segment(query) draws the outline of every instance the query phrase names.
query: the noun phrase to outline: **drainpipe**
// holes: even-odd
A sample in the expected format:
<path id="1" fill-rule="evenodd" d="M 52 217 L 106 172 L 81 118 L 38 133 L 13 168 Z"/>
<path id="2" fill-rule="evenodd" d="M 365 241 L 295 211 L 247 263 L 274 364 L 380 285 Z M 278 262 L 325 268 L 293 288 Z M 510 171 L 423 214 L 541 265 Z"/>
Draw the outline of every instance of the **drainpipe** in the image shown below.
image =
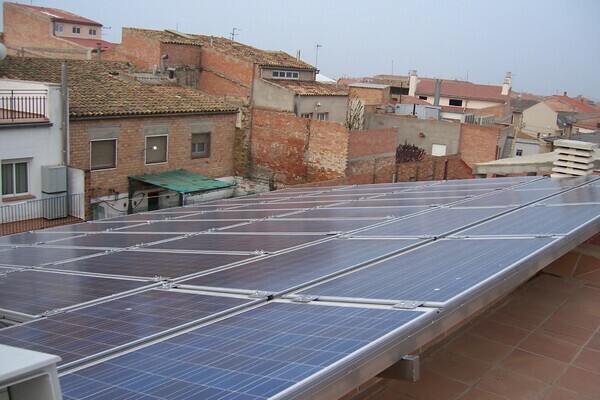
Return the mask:
<path id="1" fill-rule="evenodd" d="M 68 96 L 67 73 L 67 64 L 64 60 L 61 65 L 61 95 L 62 119 L 61 123 L 62 133 L 62 161 L 65 166 L 66 182 L 65 188 L 66 192 L 66 200 L 65 205 L 67 208 L 67 213 L 70 209 L 69 198 L 69 178 L 68 174 L 69 162 L 69 111 Z"/>
<path id="2" fill-rule="evenodd" d="M 436 80 L 435 88 L 434 103 L 433 105 L 435 106 L 439 106 L 440 99 L 441 93 L 441 85 L 442 81 L 438 79 L 439 80 Z"/>

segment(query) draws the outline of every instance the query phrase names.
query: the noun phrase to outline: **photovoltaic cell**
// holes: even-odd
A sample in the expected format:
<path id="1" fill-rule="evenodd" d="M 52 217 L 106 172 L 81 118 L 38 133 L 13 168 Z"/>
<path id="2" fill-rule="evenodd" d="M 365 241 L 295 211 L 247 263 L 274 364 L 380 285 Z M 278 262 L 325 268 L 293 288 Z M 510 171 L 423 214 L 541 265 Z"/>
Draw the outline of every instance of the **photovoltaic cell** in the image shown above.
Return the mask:
<path id="1" fill-rule="evenodd" d="M 15 272 L 0 276 L 0 309 L 8 310 L 33 316 L 40 315 L 47 311 L 68 307 L 146 286 L 150 284 L 149 282 L 89 276 L 84 276 L 60 273 L 44 272 L 40 270 L 25 270 L 19 272 Z"/>
<path id="2" fill-rule="evenodd" d="M 159 290 L 150 290 L 144 292 L 105 302 L 99 304 L 0 330 L 0 344 L 4 344 L 57 355 L 62 358 L 61 364 L 66 364 L 142 339 L 181 325 L 213 315 L 240 305 L 247 304 L 251 300 Z"/>
<path id="3" fill-rule="evenodd" d="M 531 206 L 521 209 L 497 219 L 488 222 L 464 231 L 460 234 L 468 235 L 550 235 L 563 235 L 587 223 L 593 223 L 600 224 L 600 215 L 598 205 L 590 204 L 580 204 L 578 205 L 544 206 Z"/>
<path id="4" fill-rule="evenodd" d="M 211 286 L 274 292 L 279 292 L 343 270 L 399 251 L 420 242 L 416 240 L 369 240 L 335 239 L 329 241 L 292 251 L 280 257 L 270 257 L 237 267 L 220 271 L 178 283 L 186 285 Z"/>
<path id="5" fill-rule="evenodd" d="M 253 210 L 239 209 L 241 210 L 221 211 L 215 211 L 191 215 L 177 219 L 178 221 L 210 219 L 220 219 L 227 220 L 231 219 L 248 220 L 272 217 L 293 212 L 293 210 Z"/>
<path id="6" fill-rule="evenodd" d="M 467 196 L 457 196 L 453 197 L 438 197 L 433 199 L 425 198 L 419 198 L 401 199 L 397 198 L 393 199 L 387 199 L 384 197 L 366 200 L 361 200 L 345 203 L 342 207 L 394 207 L 417 206 L 421 206 L 444 205 L 467 199 Z"/>
<path id="7" fill-rule="evenodd" d="M 311 235 L 276 235 L 254 234 L 216 233 L 208 233 L 148 246 L 149 249 L 193 250 L 203 251 L 230 251 L 251 252 L 260 251 L 273 252 L 309 243 L 315 241 L 324 239 L 326 236 L 321 234 Z"/>
<path id="8" fill-rule="evenodd" d="M 35 232 L 28 232 L 4 236 L 0 236 L 0 246 L 30 245 L 42 242 L 49 242 L 60 239 L 72 237 L 78 235 L 78 233 L 53 233 L 45 231 L 39 231 Z"/>
<path id="9" fill-rule="evenodd" d="M 400 220 L 374 228 L 352 234 L 357 237 L 398 236 L 420 236 L 424 235 L 433 236 L 439 236 L 488 218 L 506 211 L 506 208 L 472 208 L 468 209 L 454 208 L 442 208 L 435 209 L 430 212 Z"/>
<path id="10" fill-rule="evenodd" d="M 58 227 L 45 229 L 45 231 L 50 232 L 79 232 L 83 233 L 88 232 L 97 232 L 101 231 L 110 230 L 133 226 L 142 223 L 139 221 L 131 221 L 109 222 L 102 222 L 98 221 L 96 222 L 91 222 L 81 223 L 70 225 L 63 225 Z"/>
<path id="11" fill-rule="evenodd" d="M 296 304 L 271 303 L 263 306 L 96 365 L 61 377 L 61 384 L 65 399 L 84 399 L 91 395 L 96 399 L 139 398 L 146 396 L 183 399 L 266 399 L 322 370 L 327 366 L 363 348 L 378 339 L 425 314 L 421 312 Z"/>
<path id="12" fill-rule="evenodd" d="M 544 203 L 549 204 L 555 204 L 559 205 L 564 204 L 572 204 L 595 203 L 600 203 L 600 186 L 590 186 L 592 185 L 582 187 L 563 193 L 544 201 Z"/>
<path id="13" fill-rule="evenodd" d="M 297 201 L 275 202 L 260 204 L 254 204 L 250 205 L 247 209 L 252 210 L 294 210 L 325 206 L 330 205 L 342 203 L 346 203 L 346 200 L 313 201 Z"/>
<path id="14" fill-rule="evenodd" d="M 124 229 L 120 232 L 132 233 L 139 232 L 167 233 L 171 232 L 180 233 L 191 233 L 202 232 L 211 229 L 221 228 L 227 226 L 235 225 L 247 221 L 245 220 L 206 220 L 196 221 L 174 220 L 170 220 L 168 221 L 162 221 L 146 224 Z"/>
<path id="15" fill-rule="evenodd" d="M 480 240 L 468 239 L 440 240 L 417 249 L 316 286 L 299 291 L 299 293 L 321 296 L 348 297 L 397 301 L 402 300 L 445 302 L 477 285 L 510 267 L 514 268 L 528 257 L 558 239 L 550 238 L 534 238 L 528 239 L 496 239 Z"/>
<path id="16" fill-rule="evenodd" d="M 474 199 L 466 200 L 457 205 L 461 207 L 488 207 L 511 206 L 518 206 L 541 200 L 546 197 L 555 194 L 557 190 L 551 189 L 542 189 L 538 190 L 512 190 L 496 192 L 491 195 Z"/>
<path id="17" fill-rule="evenodd" d="M 45 247 L 35 246 L 33 247 L 26 247 L 12 248 L 4 251 L 0 251 L 0 264 L 19 266 L 37 266 L 42 264 L 55 262 L 101 253 L 103 250 L 81 249 L 47 248 Z"/>
<path id="18" fill-rule="evenodd" d="M 307 232 L 317 232 L 324 233 L 342 231 L 349 231 L 366 227 L 373 224 L 381 222 L 381 219 L 341 220 L 310 220 L 288 219 L 280 218 L 277 219 L 258 221 L 230 228 L 225 228 L 223 232 Z"/>
<path id="19" fill-rule="evenodd" d="M 302 218 L 346 218 L 350 219 L 355 218 L 375 218 L 398 217 L 416 213 L 428 209 L 427 207 L 349 207 L 343 208 L 338 206 L 334 208 L 332 207 L 309 210 L 299 213 L 286 216 L 285 219 Z"/>
<path id="20" fill-rule="evenodd" d="M 137 232 L 125 233 L 120 233 L 116 232 L 106 233 L 105 232 L 65 239 L 53 242 L 52 245 L 59 246 L 72 246 L 87 247 L 110 248 L 124 248 L 163 240 L 179 236 L 179 234 L 162 234 L 158 233 L 148 234 L 142 234 Z"/>
<path id="21" fill-rule="evenodd" d="M 243 260 L 252 257 L 248 255 L 208 254 L 195 254 L 160 252 L 150 252 L 142 251 L 123 251 L 56 265 L 51 268 L 78 272 L 128 276 L 137 277 L 146 277 L 150 279 L 157 276 L 167 278 L 175 278 L 207 270 Z"/>

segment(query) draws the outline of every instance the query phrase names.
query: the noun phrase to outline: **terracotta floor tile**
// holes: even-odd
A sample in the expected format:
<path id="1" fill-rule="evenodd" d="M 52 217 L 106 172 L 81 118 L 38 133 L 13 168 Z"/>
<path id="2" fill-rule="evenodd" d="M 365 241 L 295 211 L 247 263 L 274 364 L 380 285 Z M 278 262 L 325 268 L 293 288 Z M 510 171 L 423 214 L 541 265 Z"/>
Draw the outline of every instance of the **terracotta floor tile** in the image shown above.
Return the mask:
<path id="1" fill-rule="evenodd" d="M 596 399 L 600 399 L 600 374 L 596 374 L 576 367 L 570 367 L 560 380 L 559 379 L 558 385 L 568 390 L 574 391 L 582 395 Z"/>
<path id="2" fill-rule="evenodd" d="M 546 304 L 541 302 L 530 300 L 525 301 L 520 298 L 515 298 L 505 306 L 495 312 L 492 318 L 497 321 L 506 323 L 525 329 L 532 330 L 540 324 L 552 314 L 556 309 L 555 305 Z"/>
<path id="3" fill-rule="evenodd" d="M 594 373 L 600 374 L 600 352 L 589 348 L 584 348 L 578 356 L 573 363 L 576 366 Z M 600 386 L 600 382 L 598 382 L 599 387 Z"/>
<path id="4" fill-rule="evenodd" d="M 586 329 L 595 330 L 600 322 L 600 318 L 581 311 L 574 307 L 569 307 L 567 308 L 562 308 L 553 314 L 552 318 L 560 321 L 566 323 L 579 327 Z"/>
<path id="5" fill-rule="evenodd" d="M 575 326 L 558 320 L 552 317 L 541 325 L 538 331 L 548 336 L 551 336 L 580 346 L 585 344 L 593 334 L 592 330 L 587 329 Z"/>
<path id="6" fill-rule="evenodd" d="M 596 321 L 600 321 L 600 308 L 599 304 L 588 300 L 570 299 L 561 306 L 561 310 L 562 309 L 572 310 L 573 309 L 586 314 L 590 315 L 594 317 Z"/>
<path id="7" fill-rule="evenodd" d="M 576 354 L 579 349 L 579 346 L 559 339 L 536 332 L 527 337 L 518 347 L 523 350 L 527 351 L 559 361 L 564 362 L 570 362 Z"/>
<path id="8" fill-rule="evenodd" d="M 419 400 L 441 400 L 439 399 L 450 400 L 455 399 L 469 387 L 464 384 L 424 369 L 421 372 L 421 377 L 417 382 L 399 381 L 395 382 L 385 388 L 386 392 L 390 391 L 393 393 L 407 395 Z M 390 399 L 395 398 L 390 396 Z"/>
<path id="9" fill-rule="evenodd" d="M 512 400 L 527 399 L 532 399 L 539 398 L 547 387 L 545 383 L 523 375 L 517 374 L 502 368 L 495 368 L 492 372 L 484 377 L 476 386 L 478 388 Z"/>
<path id="10" fill-rule="evenodd" d="M 477 388 L 471 388 L 468 392 L 459 398 L 461 400 L 506 400 L 506 398 L 497 395 L 489 392 L 487 392 Z"/>
<path id="11" fill-rule="evenodd" d="M 579 254 L 572 252 L 567 253 L 544 268 L 544 272 L 546 272 L 562 276 L 568 277 L 572 276 L 572 272 L 579 258 Z"/>
<path id="12" fill-rule="evenodd" d="M 481 361 L 442 349 L 427 361 L 422 367 L 423 368 L 467 384 L 472 384 L 492 365 L 489 363 L 481 362 Z"/>
<path id="13" fill-rule="evenodd" d="M 567 364 L 528 352 L 517 349 L 500 362 L 500 366 L 515 373 L 524 375 L 547 383 L 551 383 L 567 368 Z"/>
<path id="14" fill-rule="evenodd" d="M 520 342 L 529 332 L 526 330 L 513 326 L 508 325 L 486 318 L 471 328 L 469 332 L 476 335 L 481 336 L 488 339 L 493 340 L 509 345 L 513 346 Z"/>
<path id="15" fill-rule="evenodd" d="M 461 336 L 457 339 L 446 346 L 446 349 L 455 353 L 470 357 L 485 363 L 495 363 L 510 351 L 512 350 L 512 347 L 495 341 L 488 340 L 479 336 L 468 333 Z"/>
<path id="16" fill-rule="evenodd" d="M 586 284 L 573 296 L 573 299 L 588 301 L 593 303 L 600 304 L 600 287 L 596 285 L 592 285 Z"/>
<path id="17" fill-rule="evenodd" d="M 586 347 L 596 350 L 600 351 L 600 333 L 596 333 L 591 340 L 587 343 Z"/>
<path id="18" fill-rule="evenodd" d="M 577 277 L 585 274 L 600 270 L 600 259 L 595 257 L 582 254 L 578 262 L 574 272 L 573 276 Z"/>
<path id="19" fill-rule="evenodd" d="M 595 400 L 591 398 L 586 396 L 583 396 L 575 392 L 567 390 L 563 388 L 558 387 L 553 389 L 543 397 L 543 400 Z"/>

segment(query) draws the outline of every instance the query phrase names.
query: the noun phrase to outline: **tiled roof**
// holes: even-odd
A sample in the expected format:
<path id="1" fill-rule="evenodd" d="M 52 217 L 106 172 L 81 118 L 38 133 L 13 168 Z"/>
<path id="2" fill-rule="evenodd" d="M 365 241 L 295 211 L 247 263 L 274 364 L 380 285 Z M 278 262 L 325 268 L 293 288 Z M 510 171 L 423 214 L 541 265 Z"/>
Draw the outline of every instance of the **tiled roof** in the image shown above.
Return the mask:
<path id="1" fill-rule="evenodd" d="M 517 111 L 521 111 L 521 112 L 530 107 L 540 102 L 538 101 L 540 100 L 521 99 L 517 98 L 518 99 L 511 99 L 510 105 L 512 110 Z"/>
<path id="2" fill-rule="evenodd" d="M 191 45 L 210 46 L 234 56 L 244 59 L 262 66 L 281 67 L 312 70 L 314 67 L 282 51 L 275 51 L 263 50 L 224 38 L 204 35 L 180 33 L 175 31 L 167 30 L 160 31 L 135 28 L 127 28 L 128 30 L 157 40 L 163 43 L 186 44 Z"/>
<path id="3" fill-rule="evenodd" d="M 87 18 L 62 10 L 54 8 L 41 7 L 30 5 L 12 3 L 13 5 L 27 9 L 50 17 L 52 21 L 65 22 L 71 22 L 102 27 L 102 24 Z"/>
<path id="4" fill-rule="evenodd" d="M 348 92 L 333 85 L 312 81 L 286 80 L 264 79 L 272 84 L 279 86 L 294 92 L 297 94 L 305 96 L 347 96 Z"/>
<path id="5" fill-rule="evenodd" d="M 402 95 L 400 99 L 401 104 L 416 104 L 423 105 L 432 106 L 432 104 L 426 101 L 413 96 L 406 95 Z"/>
<path id="6" fill-rule="evenodd" d="M 377 89 L 382 90 L 387 88 L 390 86 L 385 84 L 366 83 L 362 83 L 358 82 L 359 83 L 352 83 L 346 86 L 356 88 Z"/>
<path id="7" fill-rule="evenodd" d="M 147 85 L 140 82 L 134 76 L 128 75 L 128 68 L 125 63 L 83 60 L 67 60 L 70 115 L 73 118 L 144 115 L 234 112 L 237 108 L 201 92 L 174 83 L 159 85 Z M 62 60 L 18 57 L 8 57 L 0 62 L 0 76 L 15 79 L 60 83 Z"/>
<path id="8" fill-rule="evenodd" d="M 90 39 L 78 38 L 64 37 L 60 37 L 61 39 L 69 41 L 89 48 L 96 49 L 99 42 L 102 50 L 110 49 L 115 47 L 117 44 L 109 42 L 99 39 Z"/>
<path id="9" fill-rule="evenodd" d="M 600 107 L 591 106 L 583 102 L 568 96 L 560 95 L 556 95 L 547 97 L 544 101 L 547 105 L 555 111 L 567 111 L 581 113 L 592 113 L 600 111 Z"/>
<path id="10" fill-rule="evenodd" d="M 445 97 L 465 99 L 471 99 L 506 102 L 508 96 L 501 94 L 502 86 L 484 85 L 461 81 L 442 80 L 441 89 L 441 96 Z M 434 95 L 436 80 L 429 78 L 419 78 L 415 95 Z"/>

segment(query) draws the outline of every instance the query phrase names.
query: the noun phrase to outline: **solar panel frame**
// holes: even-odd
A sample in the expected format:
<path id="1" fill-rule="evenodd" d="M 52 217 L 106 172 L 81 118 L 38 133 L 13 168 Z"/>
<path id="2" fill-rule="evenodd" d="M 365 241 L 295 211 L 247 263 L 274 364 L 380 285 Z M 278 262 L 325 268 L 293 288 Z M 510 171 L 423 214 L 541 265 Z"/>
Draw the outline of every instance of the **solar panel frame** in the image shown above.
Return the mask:
<path id="1" fill-rule="evenodd" d="M 340 219 L 299 219 L 277 218 L 278 219 L 262 220 L 238 226 L 221 228 L 221 232 L 251 232 L 255 233 L 259 232 L 284 233 L 304 232 L 323 233 L 328 233 L 347 232 L 368 227 L 368 226 L 380 223 L 385 219 Z"/>
<path id="2" fill-rule="evenodd" d="M 31 232 L 27 232 L 3 236 L 0 236 L 0 246 L 13 246 L 32 245 L 34 244 L 51 242 L 56 240 L 73 237 L 80 235 L 82 233 L 63 233 L 43 231 L 33 231 Z"/>
<path id="3" fill-rule="evenodd" d="M 0 251 L 0 265 L 23 267 L 33 267 L 37 266 L 50 265 L 57 262 L 85 257 L 102 253 L 103 249 L 75 248 L 65 248 L 46 246 L 31 246 L 11 248 L 4 251 Z"/>
<path id="4" fill-rule="evenodd" d="M 163 233 L 153 232 L 149 233 L 137 231 L 120 231 L 116 232 L 103 232 L 70 238 L 62 239 L 54 242 L 50 245 L 44 245 L 44 248 L 48 248 L 51 246 L 60 246 L 72 248 L 82 247 L 91 249 L 95 248 L 102 249 L 121 249 L 145 245 L 152 243 L 175 238 L 182 235 L 182 233 Z"/>
<path id="5" fill-rule="evenodd" d="M 197 233 L 236 225 L 248 222 L 248 219 L 232 220 L 213 220 L 209 219 L 195 220 L 188 220 L 174 219 L 176 220 L 160 221 L 146 224 L 138 225 L 134 227 L 122 229 L 120 232 L 127 233 L 161 233 L 163 234 L 170 233 L 178 235 L 188 233 Z"/>

